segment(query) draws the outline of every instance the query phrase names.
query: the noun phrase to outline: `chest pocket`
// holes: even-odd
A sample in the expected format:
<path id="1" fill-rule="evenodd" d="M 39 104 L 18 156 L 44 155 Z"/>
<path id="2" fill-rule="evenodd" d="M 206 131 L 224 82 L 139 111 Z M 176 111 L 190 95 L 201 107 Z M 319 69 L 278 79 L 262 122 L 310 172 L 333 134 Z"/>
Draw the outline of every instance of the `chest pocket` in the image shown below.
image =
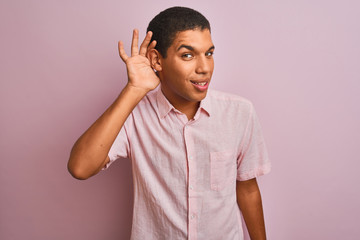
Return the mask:
<path id="1" fill-rule="evenodd" d="M 236 182 L 236 159 L 234 151 L 224 151 L 222 152 L 210 152 L 211 177 L 210 175 L 211 182 L 211 190 L 220 191 L 229 186 L 233 186 Z"/>

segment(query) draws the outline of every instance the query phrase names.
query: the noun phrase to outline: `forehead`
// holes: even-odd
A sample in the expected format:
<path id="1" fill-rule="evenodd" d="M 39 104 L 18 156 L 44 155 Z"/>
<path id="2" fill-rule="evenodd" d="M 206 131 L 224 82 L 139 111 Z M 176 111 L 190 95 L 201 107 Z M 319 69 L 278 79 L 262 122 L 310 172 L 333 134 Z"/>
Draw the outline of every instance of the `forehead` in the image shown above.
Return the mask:
<path id="1" fill-rule="evenodd" d="M 213 44 L 210 31 L 207 29 L 202 30 L 198 29 L 193 29 L 195 30 L 188 30 L 179 32 L 176 34 L 174 39 L 170 48 L 173 48 L 176 52 L 181 45 L 185 45 L 190 46 L 197 50 L 202 50 L 207 51 L 211 46 L 212 48 Z"/>

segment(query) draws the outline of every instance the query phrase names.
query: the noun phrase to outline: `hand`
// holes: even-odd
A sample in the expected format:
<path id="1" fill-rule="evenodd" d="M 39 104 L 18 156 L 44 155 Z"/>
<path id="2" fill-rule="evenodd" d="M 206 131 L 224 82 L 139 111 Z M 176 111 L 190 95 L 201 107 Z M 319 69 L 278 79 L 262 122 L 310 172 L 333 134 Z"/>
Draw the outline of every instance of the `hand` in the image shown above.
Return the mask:
<path id="1" fill-rule="evenodd" d="M 119 51 L 119 55 L 126 65 L 127 69 L 128 79 L 128 84 L 129 86 L 137 88 L 146 92 L 150 91 L 156 88 L 160 82 L 160 80 L 154 71 L 151 67 L 149 59 L 146 56 L 147 52 L 155 48 L 156 42 L 155 40 L 149 45 L 153 32 L 149 31 L 140 46 L 140 52 L 138 46 L 138 42 L 139 34 L 137 29 L 134 29 L 133 34 L 131 49 L 131 57 L 127 56 L 124 50 L 123 42 L 119 41 L 118 45 Z"/>

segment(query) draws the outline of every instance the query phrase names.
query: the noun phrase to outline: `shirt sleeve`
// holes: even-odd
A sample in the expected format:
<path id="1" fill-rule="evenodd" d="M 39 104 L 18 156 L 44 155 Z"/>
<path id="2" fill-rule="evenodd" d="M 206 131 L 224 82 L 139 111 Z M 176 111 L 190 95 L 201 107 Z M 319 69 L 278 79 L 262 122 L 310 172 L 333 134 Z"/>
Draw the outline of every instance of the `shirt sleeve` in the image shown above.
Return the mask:
<path id="1" fill-rule="evenodd" d="M 130 125 L 131 117 L 128 117 L 112 145 L 109 151 L 108 155 L 110 160 L 109 163 L 107 163 L 103 169 L 104 170 L 108 168 L 114 161 L 120 158 L 129 158 L 130 156 L 129 134 L 129 129 Z"/>
<path id="2" fill-rule="evenodd" d="M 268 173 L 271 169 L 271 164 L 269 159 L 267 150 L 260 124 L 253 106 L 254 105 L 250 104 L 249 118 L 243 139 L 241 145 L 240 149 L 240 153 L 237 160 L 237 181 L 243 181 L 251 179 Z"/>

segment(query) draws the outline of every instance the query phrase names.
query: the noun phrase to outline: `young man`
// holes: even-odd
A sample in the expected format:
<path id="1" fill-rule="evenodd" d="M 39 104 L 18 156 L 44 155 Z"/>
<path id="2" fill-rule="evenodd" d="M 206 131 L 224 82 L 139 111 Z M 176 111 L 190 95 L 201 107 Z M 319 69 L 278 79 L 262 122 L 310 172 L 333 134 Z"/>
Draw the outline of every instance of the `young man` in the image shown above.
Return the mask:
<path id="1" fill-rule="evenodd" d="M 216 240 L 243 239 L 240 212 L 240 208 L 252 239 L 266 239 L 261 198 L 256 178 L 270 171 L 270 165 L 258 121 L 252 104 L 244 98 L 215 91 L 208 90 L 214 67 L 214 47 L 211 37 L 209 21 L 197 11 L 188 8 L 174 7 L 161 12 L 149 23 L 147 35 L 138 49 L 138 31 L 134 29 L 130 57 L 125 53 L 122 42 L 119 42 L 119 54 L 127 66 L 128 82 L 116 100 L 105 112 L 78 140 L 72 149 L 68 166 L 70 172 L 75 178 L 86 179 L 107 167 L 118 158 L 131 158 L 134 180 L 134 209 L 132 231 L 132 239 L 212 239 Z"/>

